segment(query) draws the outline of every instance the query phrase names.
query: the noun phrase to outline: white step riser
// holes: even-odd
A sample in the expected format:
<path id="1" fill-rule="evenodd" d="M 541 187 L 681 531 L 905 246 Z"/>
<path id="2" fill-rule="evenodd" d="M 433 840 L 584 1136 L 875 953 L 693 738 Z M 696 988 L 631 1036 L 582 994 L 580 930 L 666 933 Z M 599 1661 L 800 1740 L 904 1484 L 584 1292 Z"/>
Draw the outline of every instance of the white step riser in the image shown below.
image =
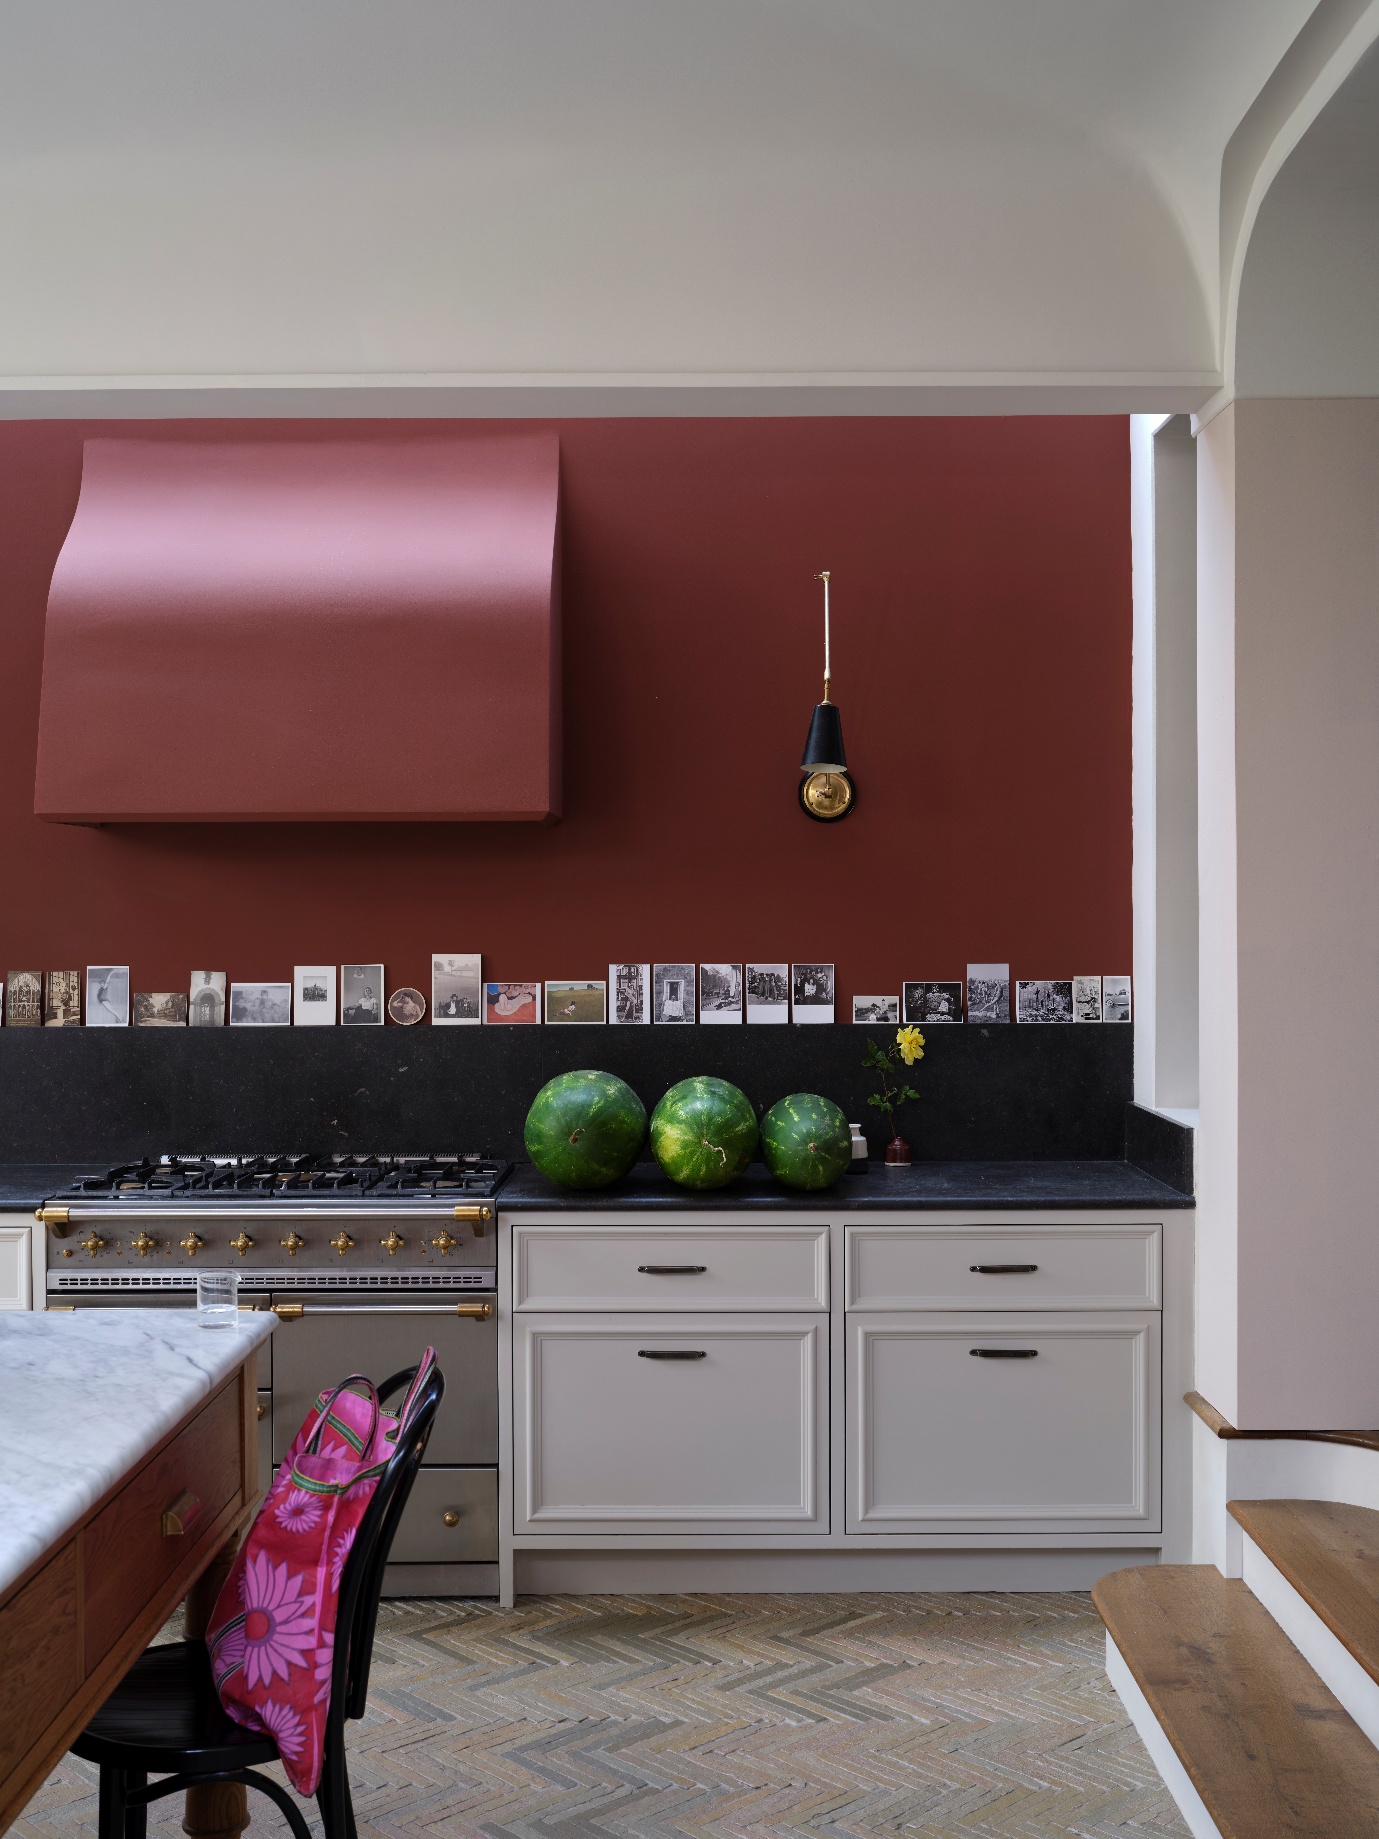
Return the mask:
<path id="1" fill-rule="evenodd" d="M 1108 1677 L 1189 1829 L 1194 1839 L 1223 1839 L 1220 1830 L 1212 1819 L 1110 1634 L 1106 1635 L 1106 1668 Z"/>
<path id="2" fill-rule="evenodd" d="M 1243 1580 L 1373 1745 L 1379 1746 L 1379 1687 L 1249 1536 L 1243 1536 Z"/>

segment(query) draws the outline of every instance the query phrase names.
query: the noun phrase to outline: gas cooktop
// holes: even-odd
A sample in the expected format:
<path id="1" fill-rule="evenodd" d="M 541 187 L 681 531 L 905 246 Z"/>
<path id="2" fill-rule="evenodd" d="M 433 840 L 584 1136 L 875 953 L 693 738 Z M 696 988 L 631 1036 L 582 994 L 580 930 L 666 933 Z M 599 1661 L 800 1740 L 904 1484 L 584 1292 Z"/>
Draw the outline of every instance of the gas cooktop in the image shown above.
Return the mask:
<path id="1" fill-rule="evenodd" d="M 461 1196 L 492 1197 L 510 1172 L 512 1164 L 475 1154 L 457 1153 L 407 1156 L 297 1155 L 230 1157 L 164 1156 L 112 1168 L 103 1175 L 81 1178 L 53 1198 L 59 1202 L 215 1202 L 368 1201 L 397 1203 L 446 1201 Z"/>

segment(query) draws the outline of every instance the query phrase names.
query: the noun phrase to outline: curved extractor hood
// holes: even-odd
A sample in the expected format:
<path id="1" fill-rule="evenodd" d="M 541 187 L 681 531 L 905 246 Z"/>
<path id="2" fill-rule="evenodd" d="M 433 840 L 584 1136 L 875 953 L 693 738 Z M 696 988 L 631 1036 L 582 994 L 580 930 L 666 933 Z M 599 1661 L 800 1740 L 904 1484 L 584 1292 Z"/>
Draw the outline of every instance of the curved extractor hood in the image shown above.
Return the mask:
<path id="1" fill-rule="evenodd" d="M 79 505 L 55 569 L 47 610 L 35 796 L 36 815 L 62 822 L 442 820 L 548 821 L 560 814 L 558 443 L 554 433 L 518 432 L 442 439 L 210 442 L 97 439 L 86 443 Z"/>

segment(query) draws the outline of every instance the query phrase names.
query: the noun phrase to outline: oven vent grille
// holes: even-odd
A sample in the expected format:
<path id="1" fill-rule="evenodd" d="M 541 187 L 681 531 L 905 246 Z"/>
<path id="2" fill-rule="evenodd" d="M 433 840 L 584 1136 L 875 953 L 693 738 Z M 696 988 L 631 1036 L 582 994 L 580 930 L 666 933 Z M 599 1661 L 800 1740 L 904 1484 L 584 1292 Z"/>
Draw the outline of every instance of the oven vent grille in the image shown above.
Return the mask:
<path id="1" fill-rule="evenodd" d="M 337 1273 L 333 1271 L 281 1271 L 260 1269 L 245 1273 L 241 1290 L 256 1293 L 292 1290 L 327 1291 L 356 1290 L 495 1290 L 496 1274 L 491 1270 L 422 1271 Z M 48 1280 L 49 1291 L 195 1291 L 196 1275 L 191 1271 L 144 1273 L 126 1271 L 115 1273 L 51 1273 Z"/>

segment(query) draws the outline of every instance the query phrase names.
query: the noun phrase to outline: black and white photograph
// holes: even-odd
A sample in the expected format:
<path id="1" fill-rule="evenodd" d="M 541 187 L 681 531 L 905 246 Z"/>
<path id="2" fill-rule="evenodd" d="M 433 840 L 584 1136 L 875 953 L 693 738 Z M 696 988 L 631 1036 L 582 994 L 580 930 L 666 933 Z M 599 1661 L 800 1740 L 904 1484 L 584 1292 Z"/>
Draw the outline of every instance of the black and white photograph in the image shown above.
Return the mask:
<path id="1" fill-rule="evenodd" d="M 784 1025 L 789 1023 L 789 966 L 785 963 L 749 964 L 745 968 L 746 1021 L 748 1025 Z"/>
<path id="2" fill-rule="evenodd" d="M 130 1018 L 130 979 L 128 966 L 97 966 L 85 968 L 85 1021 L 87 1026 L 128 1026 Z"/>
<path id="3" fill-rule="evenodd" d="M 900 999 L 894 996 L 865 996 L 853 995 L 852 1000 L 852 1019 L 854 1024 L 885 1025 L 898 1024 L 900 1019 Z"/>
<path id="4" fill-rule="evenodd" d="M 651 1020 L 651 964 L 619 963 L 609 965 L 608 980 L 610 996 L 610 1023 L 617 1025 L 649 1025 Z"/>
<path id="5" fill-rule="evenodd" d="M 968 964 L 966 978 L 967 1024 L 1010 1023 L 1010 987 L 1009 964 Z"/>
<path id="6" fill-rule="evenodd" d="M 35 971 L 11 971 L 6 975 L 4 1024 L 11 1027 L 41 1026 L 43 1021 L 43 973 Z"/>
<path id="7" fill-rule="evenodd" d="M 806 963 L 791 965 L 792 1018 L 795 1025 L 833 1023 L 835 1016 L 835 981 L 833 964 Z"/>
<path id="8" fill-rule="evenodd" d="M 392 992 L 387 1001 L 387 1015 L 393 1023 L 400 1026 L 412 1026 L 421 1022 L 426 1013 L 427 1006 L 425 996 L 413 986 L 403 986 Z"/>
<path id="9" fill-rule="evenodd" d="M 380 964 L 348 964 L 340 966 L 340 986 L 341 1024 L 351 1026 L 382 1026 L 384 1022 L 384 966 Z"/>
<path id="10" fill-rule="evenodd" d="M 226 1017 L 226 993 L 227 979 L 225 971 L 192 971 L 189 998 L 188 1025 L 192 1027 L 216 1027 L 224 1025 Z"/>
<path id="11" fill-rule="evenodd" d="M 324 966 L 294 966 L 293 1022 L 299 1026 L 336 1026 L 336 966 Z"/>
<path id="12" fill-rule="evenodd" d="M 1057 980 L 1018 980 L 1016 988 L 1016 1017 L 1019 1024 L 1072 1024 L 1074 1020 L 1073 1003 L 1073 987 L 1071 979 Z"/>
<path id="13" fill-rule="evenodd" d="M 699 965 L 699 1020 L 701 1025 L 741 1024 L 743 1017 L 743 968 L 741 964 L 710 962 Z"/>
<path id="14" fill-rule="evenodd" d="M 133 1026 L 182 1027 L 187 1026 L 188 1006 L 188 995 L 182 992 L 144 993 L 135 992 L 133 1000 Z"/>
<path id="15" fill-rule="evenodd" d="M 693 1025 L 696 1018 L 695 983 L 695 968 L 694 964 L 676 963 L 653 965 L 653 1024 Z"/>
<path id="16" fill-rule="evenodd" d="M 1097 976 L 1076 976 L 1072 979 L 1074 1020 L 1079 1023 L 1099 1023 L 1102 1019 L 1102 978 Z"/>
<path id="17" fill-rule="evenodd" d="M 546 1001 L 545 1021 L 549 1025 L 576 1024 L 605 1024 L 607 1017 L 607 987 L 605 982 L 588 980 L 547 981 L 545 985 Z"/>
<path id="18" fill-rule="evenodd" d="M 481 1021 L 481 956 L 477 954 L 432 955 L 431 1025 L 479 1025 Z"/>
<path id="19" fill-rule="evenodd" d="M 45 977 L 44 1002 L 44 1025 L 50 1027 L 78 1025 L 81 1018 L 81 995 L 82 977 L 80 971 L 49 971 Z"/>
<path id="20" fill-rule="evenodd" d="M 232 983 L 230 991 L 229 1020 L 230 1026 L 287 1026 L 291 1024 L 292 984 L 282 983 Z"/>
<path id="21" fill-rule="evenodd" d="M 904 1022 L 908 1025 L 938 1025 L 948 1023 L 961 1024 L 963 1019 L 962 981 L 920 981 L 904 983 L 902 987 L 902 1006 Z"/>
<path id="22" fill-rule="evenodd" d="M 1131 976 L 1104 976 L 1102 980 L 1103 1000 L 1103 1021 L 1110 1023 L 1130 1023 L 1132 1016 Z"/>

